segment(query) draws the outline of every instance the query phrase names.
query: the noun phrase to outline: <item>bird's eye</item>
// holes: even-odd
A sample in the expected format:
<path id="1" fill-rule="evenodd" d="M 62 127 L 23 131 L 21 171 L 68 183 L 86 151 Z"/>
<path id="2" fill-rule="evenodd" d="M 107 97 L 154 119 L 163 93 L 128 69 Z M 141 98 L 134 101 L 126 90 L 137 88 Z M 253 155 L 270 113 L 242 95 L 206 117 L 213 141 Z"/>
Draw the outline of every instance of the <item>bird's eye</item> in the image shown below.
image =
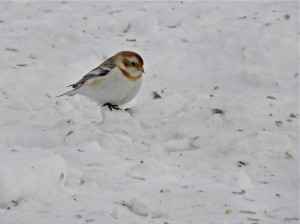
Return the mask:
<path id="1" fill-rule="evenodd" d="M 135 62 L 131 62 L 131 65 L 134 66 L 137 64 Z"/>

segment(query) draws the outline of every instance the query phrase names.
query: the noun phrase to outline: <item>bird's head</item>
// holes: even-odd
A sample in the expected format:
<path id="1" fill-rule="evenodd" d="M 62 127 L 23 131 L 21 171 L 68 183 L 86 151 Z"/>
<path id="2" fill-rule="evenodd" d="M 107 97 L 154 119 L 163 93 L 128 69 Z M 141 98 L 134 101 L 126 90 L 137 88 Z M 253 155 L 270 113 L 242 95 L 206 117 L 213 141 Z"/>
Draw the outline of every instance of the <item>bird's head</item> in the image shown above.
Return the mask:
<path id="1" fill-rule="evenodd" d="M 123 51 L 121 52 L 120 52 L 115 55 L 116 65 L 119 66 L 120 69 L 128 73 L 130 76 L 135 77 L 139 77 L 144 71 L 143 64 L 144 66 L 143 60 L 140 55 L 134 52 L 128 51 Z"/>

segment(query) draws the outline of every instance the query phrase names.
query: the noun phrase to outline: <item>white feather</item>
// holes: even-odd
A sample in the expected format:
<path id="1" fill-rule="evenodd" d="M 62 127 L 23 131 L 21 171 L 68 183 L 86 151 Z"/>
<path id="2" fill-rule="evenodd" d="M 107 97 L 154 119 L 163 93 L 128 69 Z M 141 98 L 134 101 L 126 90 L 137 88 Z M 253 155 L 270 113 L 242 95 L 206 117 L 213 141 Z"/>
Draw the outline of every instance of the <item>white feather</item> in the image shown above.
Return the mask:
<path id="1" fill-rule="evenodd" d="M 67 93 L 67 95 L 75 93 L 76 94 L 80 94 L 89 98 L 97 102 L 101 105 L 106 103 L 110 103 L 114 105 L 122 105 L 132 100 L 137 94 L 141 86 L 142 82 L 142 78 L 135 81 L 130 80 L 125 77 L 117 67 L 112 70 L 105 76 L 90 79 L 77 89 L 73 90 L 74 92 L 71 91 Z"/>

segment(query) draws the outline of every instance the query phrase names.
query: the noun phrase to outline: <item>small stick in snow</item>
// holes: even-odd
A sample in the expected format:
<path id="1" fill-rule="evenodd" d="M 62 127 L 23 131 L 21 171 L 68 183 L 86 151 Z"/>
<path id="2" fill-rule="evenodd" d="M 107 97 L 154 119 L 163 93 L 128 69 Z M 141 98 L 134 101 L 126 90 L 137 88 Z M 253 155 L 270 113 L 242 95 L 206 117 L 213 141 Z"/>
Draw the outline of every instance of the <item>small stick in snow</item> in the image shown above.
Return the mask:
<path id="1" fill-rule="evenodd" d="M 232 192 L 233 194 L 237 194 L 241 195 L 245 194 L 245 190 L 241 190 L 240 192 Z"/>
<path id="2" fill-rule="evenodd" d="M 215 108 L 217 109 L 212 109 L 212 114 L 220 114 L 224 115 L 225 113 L 223 110 L 219 109 Z"/>
<path id="3" fill-rule="evenodd" d="M 156 92 L 154 90 L 152 93 L 153 99 L 158 99 L 163 97 Z"/>
<path id="4" fill-rule="evenodd" d="M 72 129 L 71 132 L 70 130 L 64 138 L 65 141 L 66 137 L 70 136 L 72 133 L 73 133 Z"/>

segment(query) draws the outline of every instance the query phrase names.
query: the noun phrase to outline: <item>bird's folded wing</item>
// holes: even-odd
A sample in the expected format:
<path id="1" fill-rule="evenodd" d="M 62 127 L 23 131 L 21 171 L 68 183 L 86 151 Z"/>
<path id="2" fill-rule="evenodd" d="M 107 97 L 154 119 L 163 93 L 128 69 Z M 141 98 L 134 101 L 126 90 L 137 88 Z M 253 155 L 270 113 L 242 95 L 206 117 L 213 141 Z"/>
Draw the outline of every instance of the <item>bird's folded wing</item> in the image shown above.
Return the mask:
<path id="1" fill-rule="evenodd" d="M 92 70 L 88 73 L 81 79 L 77 82 L 73 84 L 68 86 L 68 87 L 70 86 L 74 88 L 78 87 L 85 83 L 86 81 L 92 79 L 90 78 L 95 78 L 101 76 L 106 76 L 116 65 L 113 63 L 103 63 L 96 68 Z M 107 60 L 106 62 L 108 62 Z"/>

